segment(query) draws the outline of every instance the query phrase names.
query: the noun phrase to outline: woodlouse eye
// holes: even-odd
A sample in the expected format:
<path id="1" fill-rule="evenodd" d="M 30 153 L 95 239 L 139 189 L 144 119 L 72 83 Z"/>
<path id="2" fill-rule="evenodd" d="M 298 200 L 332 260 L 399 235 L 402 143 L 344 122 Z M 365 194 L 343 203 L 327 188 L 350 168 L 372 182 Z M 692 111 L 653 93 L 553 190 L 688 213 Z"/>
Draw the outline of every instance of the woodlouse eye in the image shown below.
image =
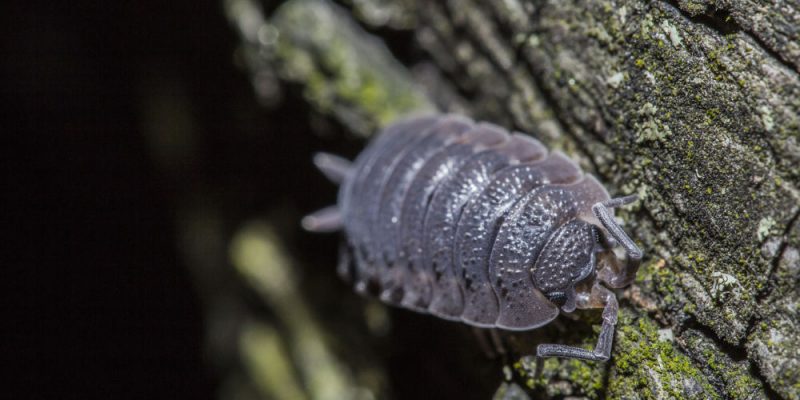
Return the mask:
<path id="1" fill-rule="evenodd" d="M 562 292 L 551 292 L 547 294 L 546 295 L 546 296 L 550 302 L 551 302 L 555 304 L 559 307 L 561 307 L 566 303 L 567 297 L 566 293 Z"/>
<path id="2" fill-rule="evenodd" d="M 595 243 L 601 243 L 602 239 L 603 239 L 602 235 L 600 231 L 597 227 L 593 226 L 591 227 L 592 233 L 592 234 Z"/>

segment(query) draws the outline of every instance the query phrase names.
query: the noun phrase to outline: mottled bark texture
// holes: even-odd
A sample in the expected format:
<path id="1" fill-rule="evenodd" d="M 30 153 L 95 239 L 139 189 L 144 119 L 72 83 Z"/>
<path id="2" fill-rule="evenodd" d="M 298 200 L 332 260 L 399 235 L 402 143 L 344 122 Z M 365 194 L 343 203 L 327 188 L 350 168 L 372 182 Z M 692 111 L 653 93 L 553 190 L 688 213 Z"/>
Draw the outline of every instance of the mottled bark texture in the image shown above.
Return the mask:
<path id="1" fill-rule="evenodd" d="M 637 193 L 642 201 L 620 213 L 627 229 L 647 254 L 635 285 L 620 293 L 622 308 L 612 359 L 606 364 L 548 359 L 540 376 L 535 376 L 531 355 L 536 343 L 549 341 L 594 346 L 600 313 L 584 312 L 576 322 L 566 318 L 532 333 L 503 334 L 511 354 L 504 359 L 506 381 L 496 396 L 524 396 L 521 389 L 538 397 L 579 396 L 593 398 L 800 398 L 800 222 L 800 1 L 478 1 L 355 0 L 341 9 L 321 1 L 297 0 L 286 3 L 269 16 L 261 14 L 255 2 L 240 0 L 227 3 L 229 14 L 242 35 L 245 58 L 257 88 L 267 79 L 302 86 L 307 100 L 321 113 L 332 116 L 356 133 L 368 134 L 402 113 L 431 108 L 458 112 L 530 133 L 552 147 L 564 150 L 602 180 L 614 195 Z M 379 41 L 396 33 L 410 33 L 424 54 L 403 67 Z M 476 351 L 477 345 L 466 342 L 463 351 Z M 269 100 L 270 91 L 260 90 L 262 99 Z M 498 372 L 496 386 L 504 379 Z"/>

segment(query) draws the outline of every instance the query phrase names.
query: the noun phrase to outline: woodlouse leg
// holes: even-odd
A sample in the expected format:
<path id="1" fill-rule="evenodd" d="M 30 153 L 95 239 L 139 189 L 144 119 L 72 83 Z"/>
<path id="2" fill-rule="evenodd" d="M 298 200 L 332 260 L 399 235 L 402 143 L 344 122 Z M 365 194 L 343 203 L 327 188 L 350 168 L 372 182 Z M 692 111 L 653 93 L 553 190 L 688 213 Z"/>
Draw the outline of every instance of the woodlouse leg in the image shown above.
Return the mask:
<path id="1" fill-rule="evenodd" d="M 344 281 L 349 282 L 353 282 L 354 259 L 353 254 L 353 249 L 351 249 L 346 240 L 341 240 L 339 248 L 339 260 L 337 266 L 337 273 Z"/>
<path id="2" fill-rule="evenodd" d="M 502 338 L 496 329 L 490 329 L 489 333 L 493 343 L 495 351 L 500 355 L 505 355 L 507 351 L 504 345 Z"/>
<path id="3" fill-rule="evenodd" d="M 617 320 L 618 305 L 615 294 L 599 284 L 594 284 L 590 296 L 584 296 L 579 301 L 578 308 L 592 308 L 603 307 L 603 312 L 602 316 L 603 320 L 601 331 L 595 349 L 592 351 L 581 348 L 571 346 L 556 344 L 545 344 L 537 346 L 537 357 L 540 359 L 544 357 L 556 357 L 581 359 L 593 361 L 605 361 L 609 359 L 613 341 L 614 331 Z"/>
<path id="4" fill-rule="evenodd" d="M 337 206 L 329 206 L 304 217 L 301 222 L 302 227 L 308 231 L 321 233 L 338 231 L 343 227 L 342 219 L 340 211 Z"/>
<path id="5" fill-rule="evenodd" d="M 636 194 L 624 197 L 612 199 L 596 204 L 592 207 L 592 211 L 616 242 L 616 244 L 621 245 L 626 253 L 626 262 L 624 267 L 615 266 L 611 269 L 605 268 L 600 271 L 599 279 L 608 284 L 609 287 L 615 288 L 619 288 L 627 286 L 634 280 L 642 259 L 642 252 L 639 248 L 617 223 L 609 209 L 617 207 L 631 203 L 637 199 Z"/>
<path id="6" fill-rule="evenodd" d="M 352 163 L 344 158 L 329 153 L 319 152 L 314 155 L 313 160 L 314 165 L 331 181 L 336 184 L 342 183 L 352 169 Z"/>

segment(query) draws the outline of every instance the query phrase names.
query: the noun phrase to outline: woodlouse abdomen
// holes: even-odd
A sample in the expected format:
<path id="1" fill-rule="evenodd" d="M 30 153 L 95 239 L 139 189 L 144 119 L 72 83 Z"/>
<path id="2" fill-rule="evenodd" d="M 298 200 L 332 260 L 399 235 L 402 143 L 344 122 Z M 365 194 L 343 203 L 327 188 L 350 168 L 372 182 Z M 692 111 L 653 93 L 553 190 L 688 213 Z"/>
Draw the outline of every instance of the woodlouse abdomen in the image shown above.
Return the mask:
<path id="1" fill-rule="evenodd" d="M 476 326 L 517 330 L 530 329 L 549 323 L 561 311 L 570 312 L 577 308 L 604 307 L 604 333 L 616 322 L 616 299 L 600 282 L 615 288 L 630 284 L 642 254 L 615 222 L 610 208 L 631 202 L 634 198 L 611 199 L 601 184 L 558 151 L 550 153 L 540 142 L 521 134 L 511 134 L 493 124 L 477 123 L 461 116 L 445 115 L 408 119 L 389 126 L 351 164 L 334 156 L 320 155 L 315 160 L 320 169 L 341 184 L 338 205 L 308 217 L 303 223 L 312 230 L 344 229 L 346 239 L 338 272 L 353 282 L 357 291 L 377 295 L 387 303 Z M 594 352 L 558 345 L 540 345 L 539 355 L 604 359 L 610 349 L 610 342 Z M 625 265 L 621 264 L 611 248 L 621 243 L 628 255 Z M 601 343 L 613 333 L 601 335 Z"/>

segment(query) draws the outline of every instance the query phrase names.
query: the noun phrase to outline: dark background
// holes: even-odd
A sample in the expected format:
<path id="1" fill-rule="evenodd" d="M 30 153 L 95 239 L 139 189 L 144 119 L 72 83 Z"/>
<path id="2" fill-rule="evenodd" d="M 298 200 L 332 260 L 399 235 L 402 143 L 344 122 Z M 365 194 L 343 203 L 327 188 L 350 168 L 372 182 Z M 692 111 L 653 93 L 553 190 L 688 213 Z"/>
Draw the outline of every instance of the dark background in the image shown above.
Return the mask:
<path id="1" fill-rule="evenodd" d="M 179 191 L 194 185 L 206 185 L 236 168 L 209 150 L 237 135 L 242 126 L 258 127 L 257 121 L 235 124 L 232 117 L 257 113 L 247 78 L 233 63 L 235 35 L 228 27 L 219 1 L 132 1 L 6 2 L 2 9 L 0 67 L 2 75 L 3 157 L 4 242 L 2 307 L 4 323 L 0 354 L 5 371 L 1 390 L 3 398 L 182 398 L 207 399 L 215 397 L 216 375 L 204 358 L 202 347 L 203 322 L 198 297 L 185 264 L 176 250 L 175 212 Z M 155 90 L 183 103 L 195 127 L 194 163 L 183 172 L 189 182 L 173 182 L 160 170 L 146 138 L 144 112 Z"/>

